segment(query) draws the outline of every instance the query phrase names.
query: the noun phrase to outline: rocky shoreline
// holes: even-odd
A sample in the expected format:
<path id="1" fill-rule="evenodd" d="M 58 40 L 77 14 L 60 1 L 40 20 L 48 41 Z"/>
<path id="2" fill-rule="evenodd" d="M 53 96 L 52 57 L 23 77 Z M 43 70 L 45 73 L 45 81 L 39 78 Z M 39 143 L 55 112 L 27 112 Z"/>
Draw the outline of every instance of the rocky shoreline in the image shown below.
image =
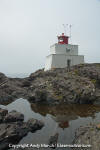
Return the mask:
<path id="1" fill-rule="evenodd" d="M 85 126 L 81 126 L 81 127 L 77 129 L 75 136 L 75 138 L 73 142 L 73 144 L 82 145 L 86 145 L 84 146 L 89 145 L 90 145 L 90 147 L 84 148 L 71 148 L 74 150 L 79 150 L 77 149 L 82 150 L 84 149 L 89 150 L 100 150 L 100 124 L 95 125 L 97 124 L 89 124 Z"/>
<path id="2" fill-rule="evenodd" d="M 25 98 L 32 102 L 32 103 L 37 102 L 42 102 L 52 104 L 58 104 L 63 102 L 70 104 L 91 104 L 100 104 L 100 64 L 79 64 L 81 65 L 77 65 L 70 68 L 70 71 L 67 70 L 67 68 L 59 69 L 54 69 L 45 72 L 43 69 L 39 70 L 34 73 L 32 73 L 29 77 L 25 78 L 9 78 L 2 73 L 0 73 L 0 102 L 2 105 L 2 102 L 9 103 L 9 101 L 13 101 L 16 99 L 21 98 Z"/>
<path id="3" fill-rule="evenodd" d="M 24 115 L 18 112 L 17 112 L 14 110 L 8 113 L 8 111 L 4 109 L 1 109 L 0 107 L 0 150 L 5 150 L 9 148 L 9 144 L 17 144 L 22 138 L 28 134 L 28 132 L 35 132 L 37 130 L 41 129 L 44 125 L 44 123 L 43 122 L 32 118 L 33 119 L 30 119 L 26 122 L 24 122 Z"/>
<path id="4" fill-rule="evenodd" d="M 60 115 L 62 109 L 61 105 L 56 105 L 59 104 L 64 103 L 69 104 L 93 104 L 100 105 L 100 64 L 79 64 L 81 65 L 77 65 L 70 68 L 70 71 L 67 70 L 67 68 L 59 69 L 54 69 L 45 72 L 43 69 L 37 71 L 26 78 L 9 78 L 5 75 L 2 73 L 0 73 L 0 104 L 7 104 L 19 98 L 23 98 L 28 100 L 31 102 L 31 106 L 35 109 L 34 107 L 40 103 L 46 104 L 50 104 L 52 108 L 48 108 L 48 110 L 52 114 L 57 114 L 56 109 L 60 110 Z M 24 115 L 18 112 L 14 111 L 12 111 L 8 113 L 8 111 L 4 109 L 0 109 L 0 150 L 4 150 L 8 148 L 9 143 L 13 144 L 17 144 L 22 138 L 28 134 L 28 132 L 35 132 L 35 131 L 40 129 L 44 126 L 43 122 L 35 119 L 31 119 L 26 122 L 24 122 Z M 76 136 L 74 142 L 73 140 L 73 144 L 92 144 L 92 150 L 95 146 L 95 150 L 99 150 L 97 146 L 100 146 L 98 139 L 100 139 L 99 135 L 100 133 L 99 128 L 95 125 L 88 125 L 85 127 L 80 127 L 76 132 Z M 74 111 L 73 106 L 71 106 L 71 107 L 73 111 L 71 112 L 69 109 L 68 113 L 70 114 L 72 113 L 72 118 Z M 34 111 L 40 111 L 40 113 L 44 113 L 37 107 L 35 108 L 39 109 Z M 68 110 L 67 106 L 62 108 Z M 86 112 L 86 113 L 81 115 L 87 115 L 87 112 L 89 113 L 89 111 Z M 79 112 L 81 108 L 85 108 L 81 105 Z M 94 108 L 92 113 L 94 113 L 95 109 Z M 98 110 L 99 112 L 99 107 Z"/>

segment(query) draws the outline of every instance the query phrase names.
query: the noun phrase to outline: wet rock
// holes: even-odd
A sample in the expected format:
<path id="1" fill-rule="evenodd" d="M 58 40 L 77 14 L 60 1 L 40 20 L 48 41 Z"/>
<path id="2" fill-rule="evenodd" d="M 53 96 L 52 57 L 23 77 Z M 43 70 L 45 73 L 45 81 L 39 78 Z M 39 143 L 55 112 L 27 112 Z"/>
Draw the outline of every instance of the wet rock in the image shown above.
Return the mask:
<path id="1" fill-rule="evenodd" d="M 56 134 L 50 137 L 49 141 L 49 145 L 52 146 L 53 150 L 54 149 L 57 147 L 57 143 L 59 134 L 57 132 Z"/>
<path id="2" fill-rule="evenodd" d="M 2 123 L 4 119 L 4 115 L 5 117 L 8 113 L 8 110 L 4 109 L 1 109 L 0 107 L 0 123 Z"/>
<path id="3" fill-rule="evenodd" d="M 38 129 L 41 129 L 44 125 L 45 124 L 41 121 L 34 119 L 30 119 L 29 121 L 28 119 L 27 125 L 31 132 L 33 132 Z"/>
<path id="4" fill-rule="evenodd" d="M 8 115 L 8 110 L 4 109 L 1 109 L 0 107 L 0 115 L 2 116 L 6 116 L 7 113 Z"/>
<path id="5" fill-rule="evenodd" d="M 7 116 L 1 116 L 0 114 L 0 119 L 2 120 L 2 117 L 4 117 L 2 122 L 1 120 L 0 127 L 0 150 L 3 150 L 8 149 L 9 145 L 9 143 L 12 144 L 17 144 L 22 138 L 28 134 L 28 132 L 33 132 L 40 129 L 44 126 L 44 123 L 41 121 L 35 119 L 31 119 L 27 122 L 23 122 L 24 117 L 23 114 L 20 113 L 15 111 L 13 111 L 7 114 L 5 115 Z M 2 111 L 3 113 L 3 110 Z"/>
<path id="6" fill-rule="evenodd" d="M 3 118 L 0 114 L 0 123 L 2 123 L 3 119 Z"/>
<path id="7" fill-rule="evenodd" d="M 27 125 L 26 127 L 26 123 L 20 122 L 21 123 L 15 122 L 12 123 L 0 124 L 0 149 L 2 149 L 2 150 L 8 147 L 9 145 L 9 143 L 13 143 L 14 144 L 19 142 L 21 138 L 25 136 L 29 131 Z"/>
<path id="8" fill-rule="evenodd" d="M 83 145 L 83 144 L 86 145 L 90 145 L 90 146 L 86 148 L 82 148 L 82 147 L 78 149 L 83 150 L 83 149 L 90 150 L 99 150 L 100 148 L 100 140 L 99 142 L 100 136 L 100 131 L 97 127 L 97 125 L 93 124 L 89 124 L 85 126 L 81 126 L 79 129 L 77 129 L 75 134 L 75 138 L 72 144 Z M 77 146 L 76 148 L 72 148 L 72 150 L 78 150 Z"/>
<path id="9" fill-rule="evenodd" d="M 24 119 L 24 115 L 14 110 L 12 111 L 5 116 L 4 121 L 5 122 L 10 122 L 23 121 Z"/>

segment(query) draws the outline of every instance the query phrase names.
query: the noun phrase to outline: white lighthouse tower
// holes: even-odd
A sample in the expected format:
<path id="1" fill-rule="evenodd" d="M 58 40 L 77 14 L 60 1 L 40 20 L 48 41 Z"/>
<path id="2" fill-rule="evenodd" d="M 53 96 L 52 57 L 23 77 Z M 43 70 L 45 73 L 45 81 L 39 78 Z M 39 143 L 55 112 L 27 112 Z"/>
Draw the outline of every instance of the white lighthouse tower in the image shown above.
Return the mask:
<path id="1" fill-rule="evenodd" d="M 64 33 L 61 34 L 63 35 L 58 36 L 58 43 L 53 44 L 55 45 L 50 46 L 50 56 L 49 54 L 46 58 L 45 71 L 49 70 L 53 68 L 63 68 L 68 67 L 79 64 L 83 64 L 84 62 L 84 56 L 82 55 L 78 55 L 78 45 L 75 45 L 69 44 L 69 36 L 64 35 Z"/>

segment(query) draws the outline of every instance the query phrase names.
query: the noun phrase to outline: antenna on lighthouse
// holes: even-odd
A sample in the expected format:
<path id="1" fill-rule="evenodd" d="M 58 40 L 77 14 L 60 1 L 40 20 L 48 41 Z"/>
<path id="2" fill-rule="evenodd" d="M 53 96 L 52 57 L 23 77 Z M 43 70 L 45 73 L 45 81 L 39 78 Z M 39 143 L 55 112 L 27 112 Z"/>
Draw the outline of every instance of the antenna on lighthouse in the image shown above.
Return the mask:
<path id="1" fill-rule="evenodd" d="M 65 35 L 66 35 L 66 31 L 68 27 L 68 24 L 63 24 L 64 30 Z"/>
<path id="2" fill-rule="evenodd" d="M 70 23 L 69 27 L 70 29 L 70 41 L 72 44 L 72 25 Z"/>

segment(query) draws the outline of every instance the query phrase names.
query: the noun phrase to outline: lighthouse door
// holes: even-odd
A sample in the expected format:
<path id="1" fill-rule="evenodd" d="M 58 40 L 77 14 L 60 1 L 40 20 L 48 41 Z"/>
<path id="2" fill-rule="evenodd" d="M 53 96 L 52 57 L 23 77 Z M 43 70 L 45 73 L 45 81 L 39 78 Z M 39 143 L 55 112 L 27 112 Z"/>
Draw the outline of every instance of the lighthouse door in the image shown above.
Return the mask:
<path id="1" fill-rule="evenodd" d="M 67 61 L 67 67 L 70 68 L 71 64 L 71 60 L 69 58 Z"/>

